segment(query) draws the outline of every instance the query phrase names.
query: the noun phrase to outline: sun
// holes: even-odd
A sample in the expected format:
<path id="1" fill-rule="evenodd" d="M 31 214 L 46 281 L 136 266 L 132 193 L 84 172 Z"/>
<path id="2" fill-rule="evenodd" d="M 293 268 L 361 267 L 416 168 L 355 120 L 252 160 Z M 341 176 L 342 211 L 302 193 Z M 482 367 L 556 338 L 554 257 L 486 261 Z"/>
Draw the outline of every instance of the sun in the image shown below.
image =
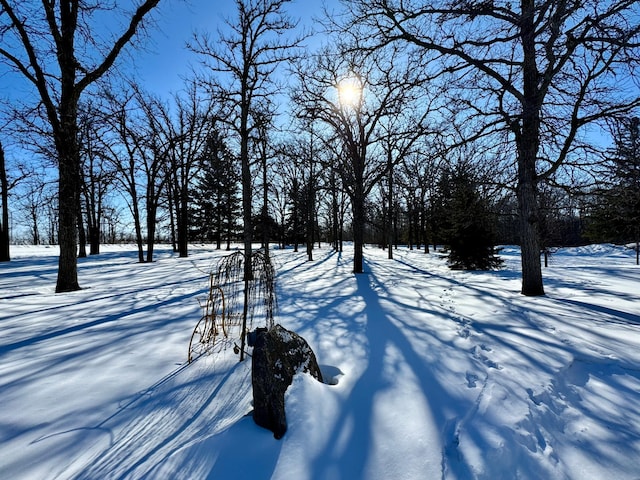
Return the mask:
<path id="1" fill-rule="evenodd" d="M 342 80 L 338 85 L 338 89 L 339 101 L 342 106 L 350 106 L 352 107 L 358 105 L 361 99 L 362 89 L 360 84 L 357 78 L 350 77 Z"/>

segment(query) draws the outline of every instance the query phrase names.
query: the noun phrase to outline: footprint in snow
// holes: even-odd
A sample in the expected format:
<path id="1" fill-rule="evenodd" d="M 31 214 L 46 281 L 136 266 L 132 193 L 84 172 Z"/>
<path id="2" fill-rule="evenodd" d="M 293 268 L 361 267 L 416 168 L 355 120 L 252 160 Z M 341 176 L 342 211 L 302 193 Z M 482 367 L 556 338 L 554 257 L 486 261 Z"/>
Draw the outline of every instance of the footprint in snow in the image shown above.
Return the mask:
<path id="1" fill-rule="evenodd" d="M 496 369 L 501 370 L 502 366 L 490 359 L 485 355 L 480 350 L 491 352 L 492 350 L 484 345 L 476 346 L 472 350 L 474 358 L 475 358 L 483 362 L 487 367 Z"/>
<path id="2" fill-rule="evenodd" d="M 476 388 L 478 379 L 479 379 L 478 375 L 475 374 L 467 371 L 466 376 L 467 384 L 468 388 Z"/>

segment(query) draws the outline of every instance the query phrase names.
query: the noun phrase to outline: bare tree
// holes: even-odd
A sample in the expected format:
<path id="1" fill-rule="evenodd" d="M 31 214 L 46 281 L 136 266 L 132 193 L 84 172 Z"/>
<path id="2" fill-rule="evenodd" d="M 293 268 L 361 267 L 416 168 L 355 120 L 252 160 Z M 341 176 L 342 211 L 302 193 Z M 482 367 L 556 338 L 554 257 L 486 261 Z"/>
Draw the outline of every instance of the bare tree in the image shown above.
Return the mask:
<path id="1" fill-rule="evenodd" d="M 80 0 L 43 1 L 40 6 L 36 1 L 24 1 L 0 0 L 0 55 L 5 62 L 34 86 L 44 107 L 56 148 L 59 172 L 59 232 L 60 254 L 56 292 L 74 291 L 80 289 L 77 272 L 77 224 L 78 214 L 80 153 L 77 141 L 78 129 L 78 104 L 82 93 L 103 76 L 111 68 L 123 49 L 132 39 L 151 10 L 158 4 L 160 0 L 145 0 L 132 12 L 127 13 L 128 23 L 123 32 L 110 41 L 102 40 L 99 32 L 104 26 L 89 23 L 101 8 L 96 4 L 89 4 Z"/>
<path id="2" fill-rule="evenodd" d="M 262 183 L 262 197 L 260 219 L 262 237 L 261 242 L 267 258 L 269 257 L 269 243 L 271 235 L 271 217 L 269 214 L 269 202 L 270 186 L 269 161 L 273 159 L 274 155 L 273 149 L 270 145 L 270 137 L 269 126 L 273 124 L 271 108 L 267 104 L 267 108 L 263 108 L 254 112 L 255 122 L 255 132 L 252 140 L 253 148 L 257 154 L 257 160 L 260 166 Z"/>
<path id="3" fill-rule="evenodd" d="M 245 292 L 253 275 L 252 256 L 252 182 L 250 140 L 257 123 L 253 117 L 257 105 L 275 93 L 273 74 L 279 65 L 291 59 L 292 49 L 299 44 L 299 39 L 290 40 L 286 35 L 296 26 L 283 10 L 290 0 L 236 0 L 237 18 L 225 21 L 229 30 L 225 32 L 219 31 L 215 40 L 207 35 L 197 35 L 189 47 L 202 56 L 204 66 L 217 76 L 212 79 L 206 79 L 214 97 L 221 100 L 228 110 L 219 117 L 227 122 L 234 134 L 239 153 L 241 172 L 244 236 L 244 270 Z M 244 331 L 242 340 L 241 361 L 244 354 Z M 242 315 L 246 326 L 246 304 Z"/>
<path id="4" fill-rule="evenodd" d="M 260 103 L 265 101 L 276 92 L 273 75 L 278 66 L 290 60 L 293 54 L 292 50 L 301 42 L 297 39 L 291 40 L 285 35 L 297 26 L 283 11 L 290 0 L 236 0 L 237 18 L 225 20 L 229 31 L 219 31 L 216 39 L 204 34 L 198 35 L 190 45 L 191 49 L 202 56 L 204 66 L 217 76 L 206 80 L 214 96 L 221 100 L 227 110 L 221 116 L 229 125 L 234 134 L 241 165 L 241 173 L 244 233 L 245 267 L 246 280 L 251 280 L 252 220 L 252 186 L 250 139 L 258 123 L 253 117 Z"/>
<path id="5" fill-rule="evenodd" d="M 365 203 L 367 196 L 388 170 L 382 144 L 393 118 L 401 116 L 414 99 L 411 94 L 419 85 L 412 76 L 416 73 L 408 70 L 406 62 L 398 62 L 398 52 L 391 50 L 374 57 L 368 57 L 355 50 L 348 53 L 333 51 L 320 52 L 309 64 L 299 67 L 299 90 L 295 93 L 301 115 L 325 124 L 342 144 L 344 157 L 338 170 L 351 201 L 353 218 L 354 242 L 354 273 L 363 273 L 363 254 L 365 219 Z M 402 124 L 419 136 L 425 127 L 418 121 Z M 315 71 L 314 75 L 308 76 L 308 71 Z"/>
<path id="6" fill-rule="evenodd" d="M 174 116 L 166 105 L 159 105 L 159 115 L 156 119 L 154 128 L 157 132 L 155 136 L 164 139 L 168 147 L 166 153 L 170 188 L 168 192 L 171 198 L 171 203 L 175 208 L 175 217 L 177 229 L 177 248 L 180 257 L 188 257 L 189 211 L 190 191 L 196 170 L 207 146 L 207 142 L 214 129 L 215 123 L 212 114 L 214 110 L 214 99 L 210 96 L 202 96 L 195 83 L 191 82 L 187 86 L 184 95 L 174 95 L 174 102 L 177 109 Z"/>
<path id="7" fill-rule="evenodd" d="M 138 177 L 142 161 L 147 158 L 143 149 L 142 139 L 140 135 L 144 130 L 143 123 L 134 115 L 135 108 L 131 104 L 135 102 L 133 94 L 127 94 L 124 100 L 111 95 L 107 95 L 110 103 L 107 119 L 111 127 L 111 138 L 106 140 L 106 147 L 108 151 L 108 159 L 113 165 L 117 173 L 115 177 L 116 185 L 126 199 L 128 208 L 133 218 L 136 243 L 138 248 L 138 260 L 141 264 L 145 261 L 144 254 L 140 205 L 140 194 L 138 184 Z"/>
<path id="8" fill-rule="evenodd" d="M 44 239 L 50 244 L 56 237 L 52 237 L 50 229 L 45 228 L 45 219 L 49 226 L 57 223 L 57 212 L 50 209 L 55 203 L 52 199 L 53 188 L 52 181 L 47 175 L 45 171 L 31 167 L 24 170 L 25 178 L 21 183 L 20 194 L 16 201 L 18 210 L 20 211 L 20 222 L 27 228 L 30 242 L 35 245 L 40 245 Z M 48 230 L 45 238 L 43 238 L 43 230 Z"/>
<path id="9" fill-rule="evenodd" d="M 131 91 L 123 93 L 123 99 L 107 94 L 110 104 L 107 118 L 111 127 L 112 135 L 105 143 L 109 159 L 118 173 L 115 177 L 116 183 L 123 191 L 134 222 L 135 236 L 138 249 L 139 262 L 153 262 L 155 231 L 160 200 L 169 177 L 166 173 L 167 152 L 171 147 L 170 142 L 162 137 L 157 125 L 157 118 L 161 116 L 159 109 L 160 101 L 143 93 L 135 85 Z M 147 242 L 146 260 L 144 249 L 143 221 L 146 226 Z"/>
<path id="10" fill-rule="evenodd" d="M 10 261 L 10 237 L 9 214 L 8 199 L 10 187 L 6 172 L 5 155 L 2 143 L 0 141 L 0 193 L 1 195 L 0 200 L 2 204 L 2 215 L 0 225 L 0 262 Z"/>
<path id="11" fill-rule="evenodd" d="M 293 179 L 291 175 L 293 169 L 290 167 L 291 163 L 285 152 L 284 146 L 282 145 L 276 149 L 276 153 L 274 158 L 273 181 L 277 186 L 274 190 L 270 199 L 270 204 L 275 215 L 275 219 L 279 226 L 278 237 L 278 241 L 280 248 L 284 249 L 287 244 L 287 220 L 290 213 L 291 199 L 290 192 Z"/>
<path id="12" fill-rule="evenodd" d="M 522 294 L 529 295 L 544 295 L 540 261 L 539 216 L 537 205 L 537 184 L 555 175 L 573 158 L 579 155 L 580 134 L 603 118 L 628 112 L 640 104 L 637 87 L 632 84 L 638 64 L 640 4 L 635 0 L 615 0 L 557 1 L 553 0 L 487 1 L 463 1 L 425 2 L 385 0 L 356 0 L 348 4 L 354 14 L 349 30 L 365 42 L 360 47 L 374 49 L 398 42 L 409 44 L 436 62 L 456 99 L 456 107 L 465 109 L 469 118 L 483 122 L 472 138 L 505 133 L 514 147 L 522 249 Z"/>
<path id="13" fill-rule="evenodd" d="M 294 252 L 298 252 L 299 240 L 299 235 L 301 227 L 301 214 L 302 206 L 300 201 L 302 188 L 301 185 L 303 181 L 302 176 L 301 155 L 299 150 L 299 146 L 292 138 L 287 140 L 278 147 L 278 153 L 275 164 L 275 170 L 282 190 L 277 190 L 276 193 L 278 201 L 278 210 L 281 214 L 280 219 L 281 219 L 283 231 L 281 235 L 283 246 L 287 237 L 287 229 L 290 228 L 290 239 L 294 247 Z"/>
<path id="14" fill-rule="evenodd" d="M 81 107 L 78 138 L 81 158 L 81 196 L 87 225 L 90 254 L 94 255 L 100 253 L 101 228 L 106 198 L 114 180 L 115 170 L 112 164 L 108 161 L 107 150 L 104 144 L 107 123 L 102 112 L 94 105 L 90 103 Z"/>

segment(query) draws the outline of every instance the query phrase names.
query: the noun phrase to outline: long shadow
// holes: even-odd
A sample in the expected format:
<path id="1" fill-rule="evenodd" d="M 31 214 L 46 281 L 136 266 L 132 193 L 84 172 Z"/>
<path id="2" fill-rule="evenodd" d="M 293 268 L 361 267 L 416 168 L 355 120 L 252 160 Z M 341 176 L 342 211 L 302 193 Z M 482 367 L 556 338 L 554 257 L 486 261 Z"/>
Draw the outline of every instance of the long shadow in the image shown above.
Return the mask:
<path id="1" fill-rule="evenodd" d="M 97 326 L 108 324 L 123 319 L 123 313 L 114 314 L 100 317 L 95 320 L 48 332 L 41 334 L 16 342 L 0 345 L 0 357 L 13 351 L 48 340 L 59 337 L 75 333 Z M 125 316 L 129 316 L 148 311 L 152 311 L 161 307 L 193 299 L 194 295 L 199 295 L 204 293 L 207 289 L 203 289 L 197 292 L 191 292 L 152 304 L 141 307 L 131 309 L 126 312 Z M 129 291 L 125 293 L 114 295 L 109 295 L 107 297 L 128 296 L 146 289 L 139 289 L 134 292 Z M 93 299 L 98 302 L 104 300 L 105 297 Z M 174 282 L 177 284 L 182 284 L 182 282 Z M 154 287 L 148 287 L 151 291 Z M 51 307 L 54 309 L 60 307 Z"/>
<path id="2" fill-rule="evenodd" d="M 519 428 L 528 428 L 529 433 L 536 438 L 538 450 L 545 450 L 547 441 L 558 442 L 557 449 L 566 444 L 574 446 L 575 440 L 564 439 L 566 402 L 586 417 L 618 433 L 609 443 L 621 451 L 629 450 L 630 440 L 637 437 L 637 428 L 629 425 L 627 419 L 633 415 L 627 399 L 639 397 L 631 385 L 637 385 L 639 376 L 636 368 L 625 361 L 592 352 L 591 341 L 597 342 L 594 351 L 598 353 L 600 341 L 611 350 L 619 343 L 616 334 L 598 336 L 590 329 L 594 324 L 607 325 L 640 326 L 640 315 L 566 298 L 558 298 L 548 295 L 537 300 L 516 296 L 514 301 L 508 297 L 501 298 L 500 318 L 507 320 L 507 324 L 484 320 L 476 322 L 469 318 L 469 326 L 475 334 L 508 355 L 510 363 L 519 364 L 522 360 L 535 371 L 543 372 L 548 379 L 546 390 L 538 396 L 519 379 L 497 379 L 501 385 L 515 387 L 514 395 L 519 396 L 518 387 L 527 391 L 530 401 L 530 414 Z M 615 462 L 614 458 L 591 439 L 579 440 L 581 450 L 588 451 L 591 457 L 600 459 L 600 463 Z M 477 427 L 487 420 L 479 417 L 478 421 L 465 425 L 466 436 L 482 446 L 482 433 Z M 507 441 L 518 439 L 513 425 L 493 425 Z M 594 408 L 591 401 L 586 402 L 575 392 L 575 388 L 584 388 L 600 400 L 600 408 Z M 554 325 L 559 327 L 565 321 L 573 335 L 579 331 L 576 345 L 568 334 L 563 332 L 556 338 Z M 611 290 L 587 288 L 589 292 L 611 295 Z M 601 316 L 588 314 L 588 318 L 578 318 L 579 313 L 591 310 Z M 523 443 L 519 448 L 535 451 L 536 445 Z M 556 427 L 541 435 L 538 423 L 542 419 L 542 428 Z M 577 291 L 584 291 L 584 285 L 578 283 L 569 285 Z M 617 391 L 620 397 L 605 397 L 608 391 Z M 542 404 L 547 413 L 543 419 L 538 409 Z M 527 460 L 532 468 L 542 468 L 533 460 Z M 470 291 L 471 285 L 460 284 L 456 286 Z M 602 273 L 616 278 L 607 268 Z M 516 323 L 508 322 L 510 317 L 518 319 Z M 558 280 L 558 286 L 568 286 Z M 397 301 L 392 295 L 389 301 Z M 631 300 L 637 297 L 626 295 Z"/>
<path id="3" fill-rule="evenodd" d="M 337 252 L 328 248 L 322 250 L 322 258 L 316 258 L 320 255 L 315 254 L 313 261 L 308 261 L 306 257 L 306 253 L 301 251 L 299 252 L 300 256 L 290 260 L 288 263 L 295 263 L 291 266 L 284 269 L 278 269 L 278 276 L 285 276 L 299 269 L 309 268 L 309 264 L 315 267 L 321 265 L 331 259 Z M 313 251 L 317 253 L 317 250 Z"/>
<path id="4" fill-rule="evenodd" d="M 170 445 L 174 441 L 184 432 L 197 421 L 203 421 L 202 414 L 220 391 L 233 372 L 233 369 L 227 373 L 216 387 L 212 389 L 208 397 L 202 401 L 200 407 L 195 411 L 191 417 L 186 419 L 181 425 L 168 435 L 162 438 L 154 447 L 150 449 L 142 456 L 132 463 L 122 472 L 118 478 L 124 480 L 130 476 L 137 468 L 143 465 L 151 459 L 161 450 Z M 118 462 L 125 463 L 127 458 L 118 455 Z M 94 476 L 90 471 L 86 479 L 94 478 Z M 134 453 L 137 449 L 133 449 Z M 128 445 L 129 449 L 132 446 Z"/>
<path id="5" fill-rule="evenodd" d="M 390 347 L 395 347 L 402 355 L 406 364 L 415 375 L 419 388 L 430 408 L 427 416 L 433 418 L 436 429 L 447 436 L 452 421 L 440 407 L 450 403 L 450 396 L 446 389 L 434 375 L 431 367 L 425 359 L 416 352 L 412 344 L 394 322 L 384 306 L 380 302 L 378 294 L 381 284 L 371 270 L 367 268 L 368 273 L 356 275 L 357 293 L 365 301 L 365 309 L 362 313 L 366 318 L 365 334 L 367 342 L 369 365 L 353 386 L 352 392 L 346 401 L 329 439 L 324 452 L 318 456 L 313 469 L 318 478 L 327 478 L 339 471 L 339 478 L 365 478 L 367 466 L 372 454 L 371 443 L 374 427 L 374 403 L 377 392 L 382 392 L 392 386 L 384 371 L 386 357 Z M 442 448 L 442 455 L 448 454 L 454 447 L 455 438 L 444 438 L 443 444 L 438 446 L 433 445 L 433 449 Z M 461 463 L 454 468 L 460 478 L 472 478 L 472 473 L 466 464 Z M 344 440 L 345 425 L 350 425 L 349 435 L 343 451 L 336 451 L 335 446 Z M 473 405 L 469 402 L 463 409 L 467 410 Z M 459 406 L 461 399 L 455 399 Z"/>
<path id="6" fill-rule="evenodd" d="M 633 325 L 640 326 L 640 314 L 634 314 L 603 306 L 580 301 L 574 299 L 565 298 L 561 299 L 555 299 L 559 302 L 575 306 L 595 312 L 605 317 L 601 321 L 618 323 L 624 325 Z"/>
<path id="7" fill-rule="evenodd" d="M 261 478 L 271 478 L 276 467 L 284 442 L 275 440 L 271 432 L 256 426 L 251 416 L 247 415 L 231 426 L 225 431 L 206 441 L 204 445 L 210 455 L 215 451 L 217 455 L 215 463 L 211 468 L 207 475 L 200 478 L 208 480 L 232 479 L 237 480 L 257 480 Z M 230 442 L 227 438 L 235 438 L 237 442 Z M 256 472 L 260 472 L 260 476 L 256 476 Z"/>
<path id="8" fill-rule="evenodd" d="M 194 448 L 193 439 L 208 445 L 225 436 L 225 432 L 236 427 L 235 423 L 221 430 L 215 423 L 228 420 L 228 416 L 238 416 L 234 410 L 240 406 L 230 400 L 228 390 L 233 377 L 239 374 L 244 365 L 236 363 L 225 372 L 215 373 L 206 368 L 204 376 L 197 375 L 185 382 L 180 376 L 187 366 L 182 367 L 149 388 L 155 393 L 150 397 L 138 397 L 98 424 L 87 428 L 118 432 L 117 437 L 111 432 L 112 442 L 72 478 L 76 480 L 102 478 L 126 479 L 131 478 L 162 478 L 161 471 L 165 462 L 181 460 L 181 467 L 170 467 L 174 474 L 188 475 L 188 470 L 201 471 L 203 467 L 193 463 L 205 459 L 210 464 L 215 462 L 215 451 L 199 453 L 190 458 L 189 449 Z M 131 410 L 136 416 L 126 415 L 132 403 L 144 401 Z M 236 448 L 242 449 L 245 445 L 240 445 Z M 200 475 L 192 478 L 205 478 Z"/>

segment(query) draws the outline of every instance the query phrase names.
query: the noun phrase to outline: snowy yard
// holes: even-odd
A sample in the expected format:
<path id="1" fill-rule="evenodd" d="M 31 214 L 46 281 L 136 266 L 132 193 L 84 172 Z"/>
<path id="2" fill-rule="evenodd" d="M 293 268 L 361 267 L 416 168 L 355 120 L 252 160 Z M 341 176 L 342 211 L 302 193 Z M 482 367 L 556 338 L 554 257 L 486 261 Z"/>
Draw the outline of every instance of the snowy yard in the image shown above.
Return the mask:
<path id="1" fill-rule="evenodd" d="M 320 384 L 307 375 L 299 375 L 287 392 L 288 433 L 279 441 L 251 420 L 250 360 L 240 364 L 231 349 L 186 365 L 188 341 L 201 312 L 197 299 L 206 295 L 208 271 L 222 253 L 205 246 L 193 246 L 188 260 L 160 248 L 154 264 L 138 264 L 133 246 L 110 246 L 99 256 L 79 260 L 81 292 L 54 295 L 57 266 L 56 248 L 13 247 L 12 262 L 0 265 L 0 479 L 371 479 L 640 479 L 640 270 L 631 251 L 609 245 L 560 250 L 544 270 L 546 297 L 521 297 L 518 250 L 504 249 L 505 269 L 495 272 L 451 272 L 440 255 L 399 249 L 391 262 L 382 250 L 365 248 L 365 275 L 352 275 L 352 250 L 337 254 L 324 247 L 314 252 L 315 262 L 307 262 L 305 252 L 273 251 L 278 278 L 279 323 L 305 336 L 334 385 Z"/>

